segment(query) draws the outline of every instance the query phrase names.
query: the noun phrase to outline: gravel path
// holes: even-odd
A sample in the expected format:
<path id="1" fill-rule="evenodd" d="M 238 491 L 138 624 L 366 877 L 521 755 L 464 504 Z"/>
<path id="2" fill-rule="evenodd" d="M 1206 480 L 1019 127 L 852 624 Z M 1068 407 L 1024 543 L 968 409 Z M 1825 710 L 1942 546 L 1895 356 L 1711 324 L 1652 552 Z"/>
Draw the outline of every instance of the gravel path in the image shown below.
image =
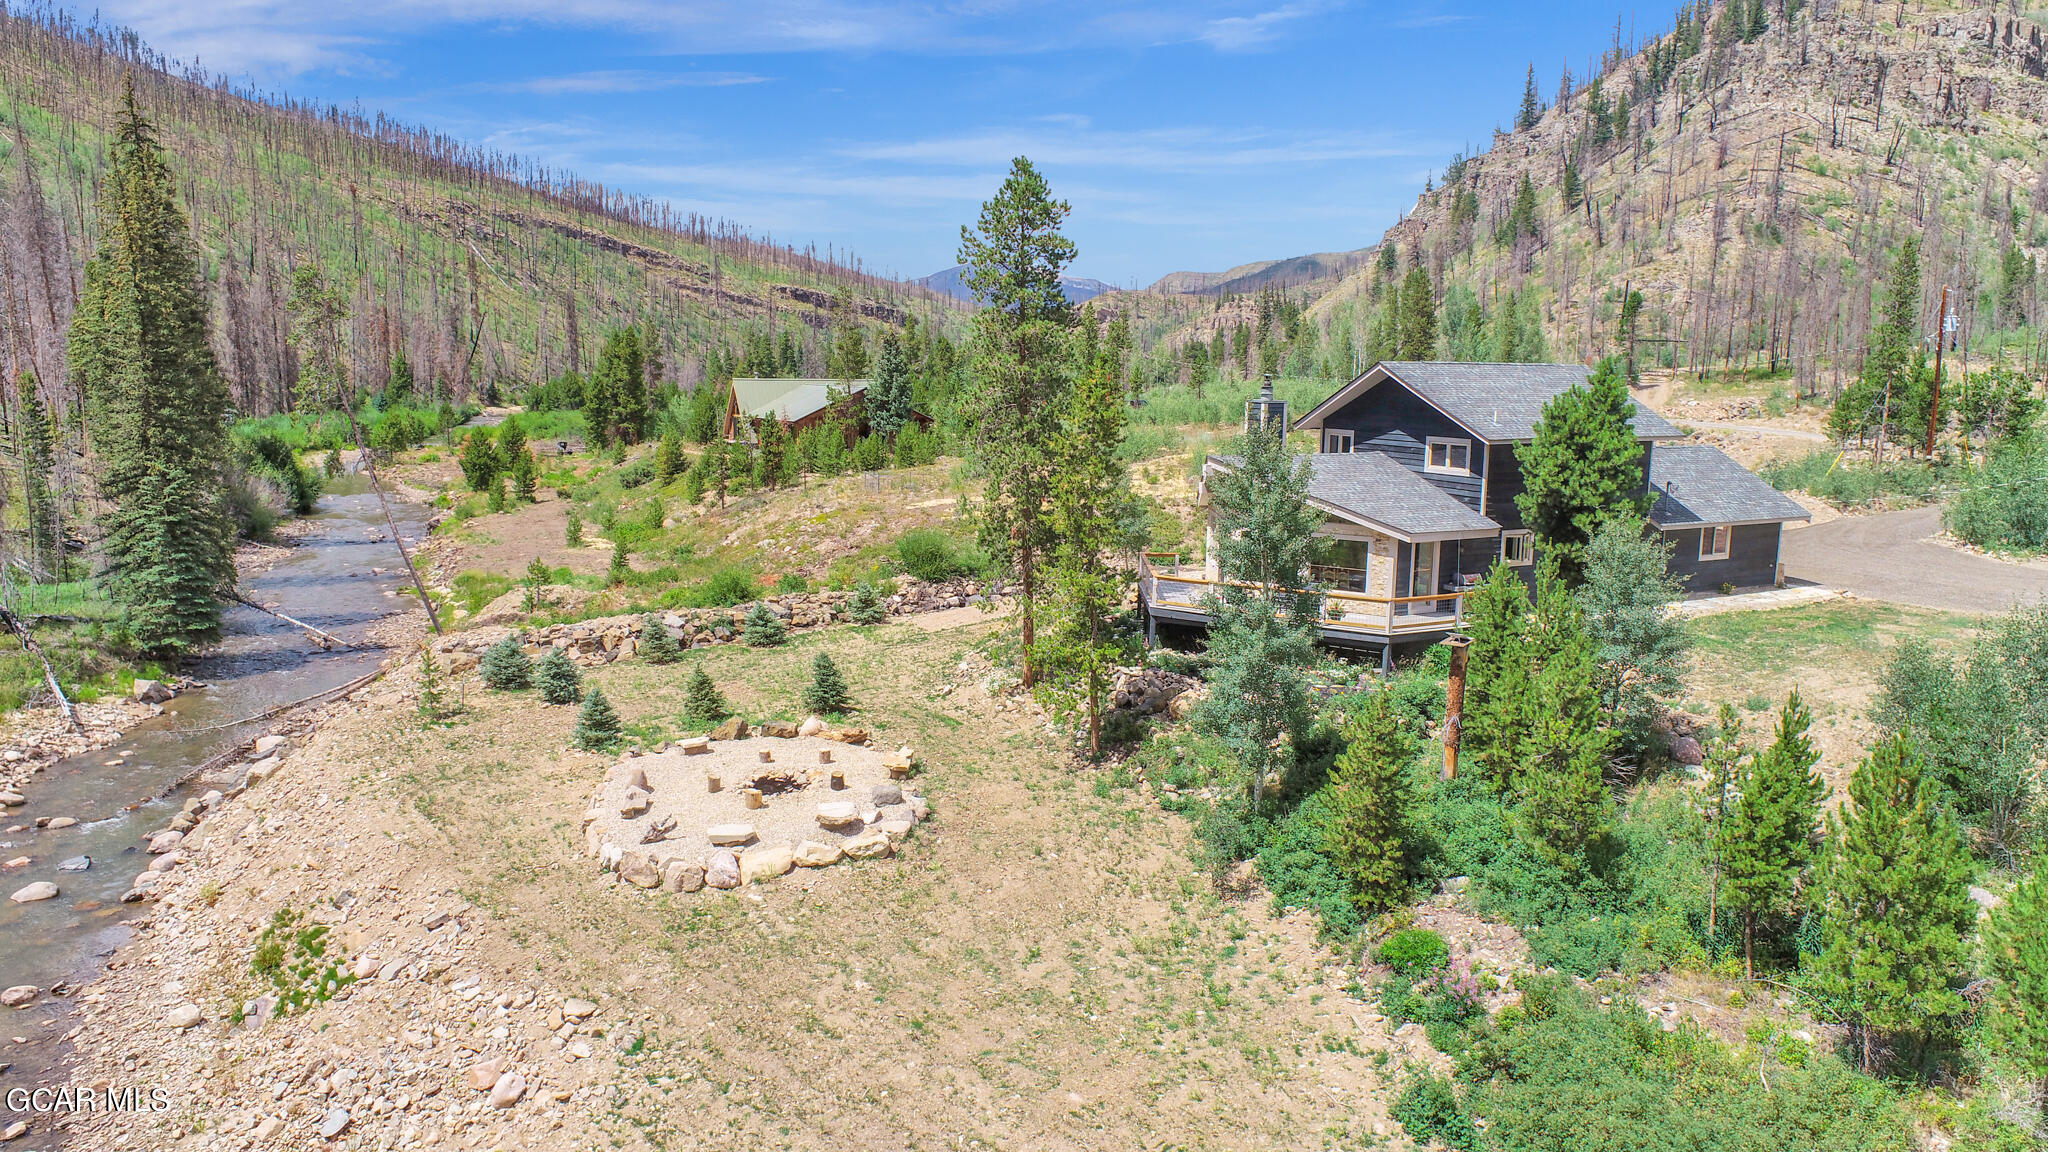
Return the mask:
<path id="1" fill-rule="evenodd" d="M 1867 516 L 1851 516 L 1785 533 L 1782 554 L 1787 577 L 1845 589 L 1861 597 L 1943 610 L 1987 613 L 2004 612 L 2016 604 L 2048 603 L 2048 569 L 2011 563 L 1946 547 L 1928 538 L 1941 532 L 1940 508 L 1929 506 Z"/>

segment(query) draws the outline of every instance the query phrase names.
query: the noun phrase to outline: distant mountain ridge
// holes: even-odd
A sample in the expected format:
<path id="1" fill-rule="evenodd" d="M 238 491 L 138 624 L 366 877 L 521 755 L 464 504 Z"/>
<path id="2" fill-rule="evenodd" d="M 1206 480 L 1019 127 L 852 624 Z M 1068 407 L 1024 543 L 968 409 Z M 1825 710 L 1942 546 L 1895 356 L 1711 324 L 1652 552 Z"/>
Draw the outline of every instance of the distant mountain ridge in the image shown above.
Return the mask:
<path id="1" fill-rule="evenodd" d="M 1181 294 L 1247 294 L 1268 286 L 1295 287 L 1326 281 L 1336 281 L 1369 263 L 1378 250 L 1375 246 L 1344 252 L 1323 252 L 1281 259 L 1257 261 L 1239 265 L 1220 273 L 1178 271 L 1166 274 L 1149 286 L 1148 291 Z"/>
<path id="2" fill-rule="evenodd" d="M 964 282 L 965 265 L 954 266 L 912 282 L 932 291 L 962 301 L 971 301 L 973 297 Z M 1063 291 L 1071 303 L 1079 304 L 1099 295 L 1117 290 L 1116 286 L 1095 279 L 1069 276 L 1061 276 Z"/>

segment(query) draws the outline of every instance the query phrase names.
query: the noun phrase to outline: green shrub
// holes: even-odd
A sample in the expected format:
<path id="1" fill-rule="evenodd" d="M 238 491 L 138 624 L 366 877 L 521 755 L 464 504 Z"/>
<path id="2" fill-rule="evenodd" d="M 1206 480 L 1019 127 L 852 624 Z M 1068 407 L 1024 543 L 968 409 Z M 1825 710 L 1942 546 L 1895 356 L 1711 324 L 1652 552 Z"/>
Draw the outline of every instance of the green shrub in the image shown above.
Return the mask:
<path id="1" fill-rule="evenodd" d="M 1418 1143 L 1437 1142 L 1453 1149 L 1470 1150 L 1481 1147 L 1477 1131 L 1459 1104 L 1452 1081 L 1425 1070 L 1419 1073 L 1404 1087 L 1392 1110 L 1393 1117 L 1402 1124 L 1410 1138 Z"/>
<path id="2" fill-rule="evenodd" d="M 1757 470 L 1759 475 L 1781 491 L 1804 491 L 1831 504 L 1847 508 L 1866 506 L 1886 497 L 1926 499 L 1932 496 L 1938 479 L 1934 467 L 1918 462 L 1893 462 L 1875 469 L 1866 462 L 1851 463 L 1842 452 L 1830 449 L 1818 451 L 1797 459 L 1769 461 Z"/>
<path id="3" fill-rule="evenodd" d="M 673 663 L 682 658 L 683 651 L 679 643 L 670 633 L 658 614 L 649 613 L 642 616 L 641 637 L 638 648 L 639 655 L 650 663 L 660 665 Z"/>
<path id="4" fill-rule="evenodd" d="M 664 596 L 664 603 L 673 598 L 675 603 L 668 606 L 696 607 L 729 607 L 757 599 L 761 593 L 750 571 L 736 567 L 724 567 L 693 587 L 685 590 L 676 590 Z"/>
<path id="5" fill-rule="evenodd" d="M 253 952 L 250 967 L 252 974 L 268 982 L 277 994 L 279 1014 L 288 1014 L 327 1000 L 356 978 L 337 961 L 327 957 L 329 927 L 323 924 L 307 924 L 303 915 L 289 908 L 280 908 L 261 932 Z"/>
<path id="6" fill-rule="evenodd" d="M 576 748 L 589 751 L 608 751 L 616 747 L 622 737 L 622 727 L 619 717 L 599 687 L 593 687 L 583 701 L 571 738 Z"/>
<path id="7" fill-rule="evenodd" d="M 581 673 L 562 648 L 552 648 L 539 662 L 534 673 L 534 680 L 546 704 L 566 704 L 578 702 L 581 695 Z"/>
<path id="8" fill-rule="evenodd" d="M 714 725 L 731 715 L 731 709 L 706 672 L 699 666 L 693 670 L 686 684 L 684 718 L 687 723 L 704 726 Z"/>
<path id="9" fill-rule="evenodd" d="M 1324 847 L 1330 842 L 1333 814 L 1323 792 L 1312 795 L 1272 826 L 1272 833 L 1257 853 L 1259 875 L 1272 893 L 1276 908 L 1299 907 L 1317 912 L 1324 933 L 1339 938 L 1353 936 L 1362 926 L 1361 914 L 1352 898 L 1352 884 Z"/>
<path id="10" fill-rule="evenodd" d="M 977 559 L 962 552 L 951 537 L 935 529 L 916 529 L 904 534 L 897 542 L 896 553 L 903 571 L 922 582 L 941 582 L 970 575 L 978 565 Z"/>
<path id="11" fill-rule="evenodd" d="M 813 678 L 803 694 L 802 705 L 807 712 L 821 716 L 840 716 L 851 710 L 853 706 L 851 694 L 842 674 L 826 652 L 818 652 L 813 661 Z"/>
<path id="12" fill-rule="evenodd" d="M 1960 490 L 1944 510 L 1944 524 L 1954 535 L 1981 548 L 2030 552 L 2048 549 L 2048 441 L 2037 435 L 1994 444 L 1985 467 L 1968 471 Z"/>
<path id="13" fill-rule="evenodd" d="M 1440 934 L 1431 929 L 1406 929 L 1394 933 L 1376 947 L 1373 953 L 1374 962 L 1392 967 L 1396 975 L 1412 980 L 1446 963 L 1449 958 L 1448 946 Z"/>
<path id="14" fill-rule="evenodd" d="M 879 625 L 887 616 L 887 606 L 881 590 L 876 584 L 864 582 L 856 586 L 847 604 L 848 617 L 855 625 Z"/>
<path id="15" fill-rule="evenodd" d="M 783 644 L 787 637 L 787 628 L 781 619 L 771 611 L 765 603 L 757 603 L 747 614 L 741 627 L 741 640 L 750 647 L 769 647 Z"/>

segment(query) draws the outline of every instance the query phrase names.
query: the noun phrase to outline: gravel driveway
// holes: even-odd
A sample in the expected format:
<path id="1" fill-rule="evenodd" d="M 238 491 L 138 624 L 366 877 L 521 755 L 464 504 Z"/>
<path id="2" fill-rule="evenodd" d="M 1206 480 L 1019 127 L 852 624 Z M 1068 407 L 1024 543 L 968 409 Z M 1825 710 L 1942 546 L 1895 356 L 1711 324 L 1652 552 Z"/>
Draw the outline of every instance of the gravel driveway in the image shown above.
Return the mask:
<path id="1" fill-rule="evenodd" d="M 2048 602 L 2048 567 L 2007 562 L 1953 549 L 1927 539 L 1941 532 L 1940 507 L 1930 506 L 1864 516 L 1847 516 L 1816 526 L 1786 531 L 1781 554 L 1787 577 L 1848 590 L 1860 597 L 1951 611 L 1990 613 L 2008 611 L 2015 603 L 2034 604 Z"/>

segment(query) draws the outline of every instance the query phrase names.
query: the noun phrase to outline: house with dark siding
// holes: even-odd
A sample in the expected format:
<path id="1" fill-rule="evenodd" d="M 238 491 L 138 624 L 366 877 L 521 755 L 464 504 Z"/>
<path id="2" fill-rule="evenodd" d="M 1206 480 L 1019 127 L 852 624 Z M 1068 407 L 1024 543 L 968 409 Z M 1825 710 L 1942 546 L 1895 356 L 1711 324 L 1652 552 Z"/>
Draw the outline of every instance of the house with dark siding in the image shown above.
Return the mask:
<path id="1" fill-rule="evenodd" d="M 1398 643 L 1435 641 L 1460 626 L 1463 595 L 1501 558 L 1532 581 L 1541 555 L 1515 501 L 1525 487 L 1515 447 L 1532 440 L 1546 402 L 1588 378 L 1584 366 L 1571 365 L 1380 362 L 1287 426 L 1315 437 L 1310 500 L 1324 514 L 1323 549 L 1312 575 L 1322 594 L 1322 634 L 1326 642 L 1389 649 Z M 1784 523 L 1809 519 L 1804 509 L 1712 446 L 1694 443 L 1663 417 L 1638 403 L 1630 422 L 1644 448 L 1642 490 L 1651 500 L 1649 525 L 1673 544 L 1669 569 L 1692 592 L 1778 583 L 1780 537 Z M 1148 556 L 1140 569 L 1140 596 L 1149 622 L 1203 626 L 1207 593 L 1217 581 L 1213 517 L 1203 566 L 1181 565 L 1178 557 Z M 1207 459 L 1197 500 L 1207 507 L 1210 481 L 1235 467 L 1233 458 Z"/>

